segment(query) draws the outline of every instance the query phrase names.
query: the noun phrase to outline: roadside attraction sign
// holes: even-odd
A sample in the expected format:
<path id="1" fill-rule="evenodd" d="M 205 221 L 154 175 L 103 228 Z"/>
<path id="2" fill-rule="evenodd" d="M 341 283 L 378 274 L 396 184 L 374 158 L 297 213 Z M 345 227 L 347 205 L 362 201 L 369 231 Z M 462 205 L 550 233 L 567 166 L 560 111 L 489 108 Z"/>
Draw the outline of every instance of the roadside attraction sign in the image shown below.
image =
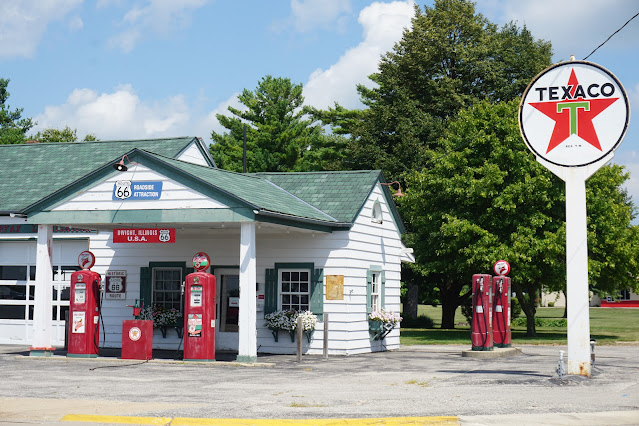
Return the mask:
<path id="1" fill-rule="evenodd" d="M 585 181 L 600 168 L 613 158 L 614 152 L 622 141 L 627 131 L 630 115 L 630 107 L 627 94 L 618 79 L 609 71 L 599 65 L 584 61 L 571 60 L 551 66 L 535 77 L 524 92 L 519 109 L 519 125 L 523 139 L 538 161 L 566 183 L 566 288 L 569 295 L 567 301 L 568 339 L 568 374 L 591 376 L 589 310 L 587 232 Z"/>

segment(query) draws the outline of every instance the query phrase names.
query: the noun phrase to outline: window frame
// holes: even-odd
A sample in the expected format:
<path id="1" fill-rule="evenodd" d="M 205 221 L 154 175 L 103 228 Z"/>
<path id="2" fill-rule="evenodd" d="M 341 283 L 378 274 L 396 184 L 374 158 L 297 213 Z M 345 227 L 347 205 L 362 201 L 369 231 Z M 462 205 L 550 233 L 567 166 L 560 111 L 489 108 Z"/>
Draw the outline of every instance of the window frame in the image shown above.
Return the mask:
<path id="1" fill-rule="evenodd" d="M 309 310 L 321 320 L 323 317 L 325 287 L 323 268 L 315 268 L 314 263 L 306 262 L 293 263 L 275 263 L 273 268 L 267 268 L 265 271 L 265 301 L 263 314 L 266 315 L 281 309 L 280 282 L 280 270 L 288 269 L 301 270 L 306 270 L 310 272 L 309 303 Z"/>
<path id="2" fill-rule="evenodd" d="M 183 297 L 181 289 L 181 285 L 184 280 L 184 269 L 178 266 L 159 266 L 151 268 L 151 300 L 154 305 L 160 305 L 168 309 L 176 308 L 174 305 L 175 301 L 169 301 L 171 306 L 168 306 L 166 300 L 158 301 L 156 297 L 157 293 L 178 293 L 179 299 L 177 308 L 183 313 Z M 180 275 L 180 279 L 178 281 L 178 288 L 170 290 L 161 290 L 156 288 L 158 277 L 156 274 L 159 272 L 167 272 L 167 271 L 171 272 L 178 271 Z"/>
<path id="3" fill-rule="evenodd" d="M 300 307 L 306 304 L 307 308 L 304 310 L 310 310 L 311 289 L 312 273 L 312 269 L 302 268 L 282 268 L 278 270 L 277 276 L 278 282 L 278 310 L 284 310 L 283 297 L 287 295 L 290 296 L 297 296 L 300 298 L 307 295 L 307 303 L 304 304 L 298 299 L 298 303 L 293 303 L 292 299 L 287 305 L 291 306 L 285 310 L 293 309 L 293 305 L 297 305 L 300 309 L 294 309 L 299 312 L 305 311 Z M 306 282 L 307 286 L 307 291 L 304 292 L 300 290 L 296 291 L 289 290 L 285 292 L 283 288 L 284 281 L 283 276 L 284 273 L 308 273 Z M 296 282 L 301 285 L 302 281 L 300 276 Z M 291 277 L 288 284 L 292 284 L 293 280 Z"/>
<path id="4" fill-rule="evenodd" d="M 370 265 L 367 271 L 366 290 L 366 312 L 367 316 L 373 312 L 373 276 L 378 275 L 380 279 L 379 286 L 379 297 L 378 302 L 379 304 L 378 309 L 385 309 L 385 288 L 386 284 L 385 271 L 381 265 Z"/>
<path id="5" fill-rule="evenodd" d="M 169 268 L 173 267 L 182 269 L 182 283 L 188 274 L 194 271 L 194 268 L 190 268 L 186 266 L 186 262 L 164 261 L 155 261 L 153 262 L 149 262 L 148 266 L 144 266 L 140 268 L 140 298 L 145 307 L 153 304 L 153 268 Z M 181 301 L 180 312 L 184 312 L 184 299 L 182 296 Z"/>
<path id="6" fill-rule="evenodd" d="M 371 209 L 371 221 L 372 223 L 381 224 L 383 223 L 383 213 L 379 199 L 378 199 L 376 200 L 375 200 Z"/>

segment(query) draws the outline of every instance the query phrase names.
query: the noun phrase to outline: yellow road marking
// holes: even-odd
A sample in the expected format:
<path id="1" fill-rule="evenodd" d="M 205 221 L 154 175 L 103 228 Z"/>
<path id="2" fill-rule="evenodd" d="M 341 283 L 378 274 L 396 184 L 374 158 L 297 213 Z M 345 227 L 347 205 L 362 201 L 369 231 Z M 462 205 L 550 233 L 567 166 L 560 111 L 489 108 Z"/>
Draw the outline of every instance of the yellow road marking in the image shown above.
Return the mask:
<path id="1" fill-rule="evenodd" d="M 456 426 L 460 425 L 458 417 L 452 416 L 408 417 L 373 418 L 359 418 L 317 419 L 250 419 L 198 418 L 187 418 L 119 416 L 68 414 L 63 417 L 61 421 L 80 422 L 107 423 L 153 425 L 189 426 L 217 425 L 222 426 L 254 426 L 300 425 L 331 426 L 364 425 L 370 426 L 379 425 L 403 426 L 408 425 L 437 425 Z"/>

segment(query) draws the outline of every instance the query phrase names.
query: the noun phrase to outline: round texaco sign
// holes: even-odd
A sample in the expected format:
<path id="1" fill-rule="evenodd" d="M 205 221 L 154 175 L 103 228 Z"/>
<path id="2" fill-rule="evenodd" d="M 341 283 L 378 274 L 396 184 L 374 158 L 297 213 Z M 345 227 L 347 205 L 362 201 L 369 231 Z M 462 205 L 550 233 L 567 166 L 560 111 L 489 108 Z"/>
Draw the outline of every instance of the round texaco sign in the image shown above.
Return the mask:
<path id="1" fill-rule="evenodd" d="M 519 122 L 521 133 L 528 147 L 538 157 L 558 166 L 571 167 L 585 166 L 602 159 L 617 148 L 625 136 L 629 122 L 630 108 L 627 94 L 618 79 L 606 69 L 593 63 L 582 61 L 568 61 L 549 67 L 534 78 L 525 91 L 519 109 Z"/>

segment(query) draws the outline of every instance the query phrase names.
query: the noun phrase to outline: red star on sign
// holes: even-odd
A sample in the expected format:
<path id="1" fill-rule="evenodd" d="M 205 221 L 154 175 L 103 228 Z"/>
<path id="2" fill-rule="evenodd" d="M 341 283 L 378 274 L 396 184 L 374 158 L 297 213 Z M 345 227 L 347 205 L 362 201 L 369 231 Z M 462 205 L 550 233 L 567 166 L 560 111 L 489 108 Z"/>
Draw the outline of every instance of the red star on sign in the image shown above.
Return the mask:
<path id="1" fill-rule="evenodd" d="M 529 103 L 529 104 L 556 122 L 549 143 L 546 153 L 548 153 L 567 139 L 573 134 L 575 134 L 588 143 L 602 152 L 600 143 L 592 121 L 593 119 L 619 98 L 587 99 L 587 100 L 582 97 L 577 98 L 546 102 Z M 576 91 L 579 84 L 573 69 L 569 78 L 568 84 L 570 96 L 574 97 Z"/>

